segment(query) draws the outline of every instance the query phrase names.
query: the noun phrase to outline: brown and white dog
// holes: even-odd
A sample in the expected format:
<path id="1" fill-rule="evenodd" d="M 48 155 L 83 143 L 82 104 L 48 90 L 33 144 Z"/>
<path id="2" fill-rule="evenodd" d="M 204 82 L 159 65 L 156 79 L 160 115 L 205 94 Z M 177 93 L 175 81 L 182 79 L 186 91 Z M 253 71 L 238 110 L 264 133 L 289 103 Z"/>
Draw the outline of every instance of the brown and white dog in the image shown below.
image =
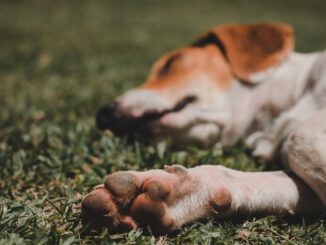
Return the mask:
<path id="1" fill-rule="evenodd" d="M 110 174 L 105 180 L 105 184 L 96 188 L 84 198 L 82 205 L 83 218 L 85 222 L 92 220 L 94 227 L 109 226 L 111 230 L 119 231 L 150 225 L 154 231 L 167 232 L 175 230 L 184 224 L 205 217 L 226 217 L 239 214 L 261 213 L 270 214 L 307 214 L 324 212 L 326 205 L 326 52 L 304 54 L 293 52 L 293 32 L 291 26 L 275 23 L 247 25 L 226 25 L 211 29 L 191 45 L 163 55 L 154 65 L 146 82 L 139 87 L 127 92 L 108 105 L 100 109 L 97 115 L 97 126 L 101 129 L 110 129 L 117 134 L 122 134 L 136 132 L 158 140 L 168 135 L 174 144 L 181 145 L 195 143 L 205 146 L 218 142 L 226 146 L 230 146 L 240 139 L 244 139 L 255 155 L 270 160 L 278 156 L 288 163 L 290 170 L 270 172 L 242 172 L 220 166 L 208 165 L 187 169 L 178 165 L 168 166 L 163 170 L 152 170 L 144 172 L 126 171 Z"/>

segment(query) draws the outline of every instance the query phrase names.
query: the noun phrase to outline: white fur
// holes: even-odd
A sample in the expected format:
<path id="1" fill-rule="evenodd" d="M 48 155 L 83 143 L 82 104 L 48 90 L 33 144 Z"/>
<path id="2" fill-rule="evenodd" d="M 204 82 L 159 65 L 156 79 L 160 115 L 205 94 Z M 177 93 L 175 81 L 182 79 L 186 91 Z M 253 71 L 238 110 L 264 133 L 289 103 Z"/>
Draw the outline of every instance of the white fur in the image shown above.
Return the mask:
<path id="1" fill-rule="evenodd" d="M 253 122 L 257 123 L 254 134 L 247 139 L 247 143 L 254 151 L 254 155 L 270 159 L 280 152 L 276 151 L 280 144 L 294 131 L 296 135 L 304 135 L 301 140 L 287 142 L 283 152 L 289 156 L 289 164 L 293 171 L 308 184 L 326 205 L 326 125 L 326 111 L 319 110 L 326 107 L 326 52 L 322 53 L 306 54 L 293 53 L 280 65 L 265 73 L 255 75 L 254 79 L 261 82 L 256 87 L 250 88 L 242 84 L 237 83 L 219 96 L 225 101 L 219 110 L 213 110 L 214 106 L 206 113 L 198 113 L 195 118 L 205 119 L 205 124 L 214 123 L 222 129 L 217 138 L 225 145 L 231 144 L 248 133 Z M 232 182 L 227 178 L 223 178 L 223 185 L 228 187 L 231 192 L 233 200 L 228 214 L 261 212 L 266 213 L 300 213 L 319 212 L 323 209 L 315 195 L 301 180 L 294 175 L 289 175 L 285 172 L 245 173 L 227 169 L 228 175 L 232 177 Z M 203 216 L 209 212 L 205 203 L 207 196 L 206 191 L 193 193 L 177 203 L 169 210 L 169 214 L 180 224 Z M 212 192 L 221 182 L 221 167 L 215 170 L 211 168 L 201 177 L 206 180 L 205 186 Z M 194 126 L 194 131 L 201 140 L 211 141 L 208 127 L 200 130 L 201 126 Z M 300 125 L 304 125 L 296 131 L 294 130 Z M 207 181 L 216 175 L 213 181 Z M 304 154 L 308 155 L 302 160 Z M 286 147 L 290 148 L 289 153 Z M 294 148 L 299 150 L 293 151 Z"/>
<path id="2" fill-rule="evenodd" d="M 158 109 L 175 103 L 177 97 L 183 96 L 189 93 L 198 96 L 200 102 L 189 106 L 183 110 L 165 115 L 160 122 L 167 130 L 172 130 L 171 139 L 177 143 L 180 138 L 184 144 L 196 140 L 205 144 L 219 141 L 224 145 L 232 145 L 240 138 L 248 137 L 247 142 L 248 146 L 253 149 L 255 155 L 271 160 L 276 154 L 284 153 L 284 159 L 289 158 L 290 173 L 284 171 L 260 173 L 245 173 L 215 166 L 204 166 L 192 169 L 190 172 L 195 175 L 200 184 L 197 189 L 188 194 L 168 207 L 167 213 L 174 221 L 175 228 L 183 224 L 207 215 L 212 211 L 209 203 L 212 197 L 222 185 L 228 189 L 232 197 L 232 203 L 230 208 L 224 215 L 259 212 L 268 213 L 307 213 L 320 212 L 326 205 L 326 110 L 322 111 L 326 106 L 326 52 L 310 54 L 303 54 L 293 53 L 283 62 L 277 66 L 251 77 L 257 85 L 252 87 L 235 81 L 228 89 L 222 90 L 213 86 L 208 77 L 203 76 L 194 78 L 194 82 L 189 82 L 187 88 L 180 88 L 163 95 L 148 94 L 144 91 L 136 96 L 134 91 L 126 94 L 120 99 L 126 104 L 127 100 L 136 108 L 146 110 L 154 108 Z M 315 194 L 323 201 L 323 207 Z M 289 135 L 294 135 L 287 141 Z"/>
<path id="3" fill-rule="evenodd" d="M 208 212 L 208 205 L 210 196 L 208 191 L 203 188 L 196 192 L 192 193 L 188 195 L 182 199 L 178 200 L 168 208 L 167 214 L 174 219 L 174 225 L 176 228 L 180 226 L 189 222 L 205 216 Z"/>

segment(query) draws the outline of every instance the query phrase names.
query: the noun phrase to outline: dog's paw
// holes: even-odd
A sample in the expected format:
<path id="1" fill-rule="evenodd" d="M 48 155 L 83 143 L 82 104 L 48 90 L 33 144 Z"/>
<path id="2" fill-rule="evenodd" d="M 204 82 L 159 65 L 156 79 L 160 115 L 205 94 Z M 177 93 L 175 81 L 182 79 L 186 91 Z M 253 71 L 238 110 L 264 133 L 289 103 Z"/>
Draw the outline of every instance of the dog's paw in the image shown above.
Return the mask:
<path id="1" fill-rule="evenodd" d="M 258 131 L 260 132 L 256 132 L 251 135 L 246 139 L 245 143 L 248 148 L 252 150 L 252 152 L 253 156 L 261 158 L 265 160 L 269 160 L 273 157 L 275 150 L 275 144 L 271 138 L 262 131 Z"/>
<path id="2" fill-rule="evenodd" d="M 178 229 L 181 225 L 205 216 L 210 212 L 214 213 L 223 212 L 229 208 L 232 202 L 230 192 L 224 187 L 215 188 L 216 184 L 214 186 L 214 191 L 209 191 L 210 187 L 200 182 L 208 178 L 206 172 L 197 171 L 194 175 L 190 174 L 188 169 L 177 165 L 172 166 L 168 166 L 163 170 L 152 170 L 145 172 L 138 172 L 130 171 L 113 173 L 107 177 L 103 186 L 99 186 L 84 198 L 82 205 L 82 219 L 84 224 L 90 223 L 93 228 L 98 229 L 102 227 L 108 227 L 111 232 L 121 232 L 128 231 L 135 228 L 150 226 L 154 233 L 166 233 Z"/>

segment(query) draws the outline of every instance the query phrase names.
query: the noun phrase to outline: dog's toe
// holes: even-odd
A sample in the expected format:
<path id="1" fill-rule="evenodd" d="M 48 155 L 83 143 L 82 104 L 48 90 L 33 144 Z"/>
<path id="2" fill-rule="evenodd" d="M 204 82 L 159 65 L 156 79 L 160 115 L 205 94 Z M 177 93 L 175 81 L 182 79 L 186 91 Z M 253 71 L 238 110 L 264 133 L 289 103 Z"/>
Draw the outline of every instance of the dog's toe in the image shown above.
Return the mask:
<path id="1" fill-rule="evenodd" d="M 179 166 L 166 167 L 166 171 L 160 170 L 152 170 L 144 172 L 136 172 L 130 171 L 114 173 L 108 176 L 105 180 L 104 186 L 93 190 L 89 195 L 84 198 L 82 205 L 84 222 L 93 221 L 95 229 L 101 226 L 107 226 L 111 232 L 126 231 L 134 228 L 150 226 L 154 233 L 159 234 L 169 232 L 177 229 L 184 224 L 204 216 L 214 208 L 221 212 L 227 209 L 231 203 L 227 190 L 219 191 L 220 195 L 217 195 L 212 206 L 210 191 L 205 189 L 201 182 L 206 182 L 205 176 L 210 169 L 205 167 L 203 171 L 199 168 L 194 172 L 190 172 L 186 168 Z M 216 192 L 216 186 L 212 185 L 212 192 Z"/>
<path id="2" fill-rule="evenodd" d="M 119 204 L 124 206 L 127 205 L 137 192 L 137 184 L 136 182 L 137 180 L 135 176 L 128 172 L 117 172 L 108 176 L 105 180 L 105 186 L 110 192 L 118 202 Z"/>
<path id="3" fill-rule="evenodd" d="M 95 228 L 105 226 L 111 226 L 115 229 L 118 225 L 121 219 L 120 215 L 110 193 L 104 188 L 98 188 L 94 190 L 83 199 L 82 206 L 82 217 L 83 223 L 91 223 Z"/>

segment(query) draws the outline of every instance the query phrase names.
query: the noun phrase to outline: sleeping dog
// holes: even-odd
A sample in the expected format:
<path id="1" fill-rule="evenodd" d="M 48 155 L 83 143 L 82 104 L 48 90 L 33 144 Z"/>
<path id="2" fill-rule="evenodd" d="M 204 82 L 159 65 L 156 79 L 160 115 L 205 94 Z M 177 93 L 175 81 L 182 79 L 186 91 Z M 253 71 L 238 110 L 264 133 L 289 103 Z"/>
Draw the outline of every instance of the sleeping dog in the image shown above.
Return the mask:
<path id="1" fill-rule="evenodd" d="M 188 169 L 179 165 L 166 166 L 164 170 L 157 169 L 143 172 L 129 171 L 116 172 L 107 176 L 103 185 L 98 186 L 82 201 L 82 214 L 84 222 L 92 221 L 94 227 L 109 226 L 110 230 L 119 232 L 149 225 L 156 232 L 169 232 L 177 229 L 186 223 L 205 217 L 226 217 L 242 214 L 262 213 L 267 214 L 317 214 L 325 211 L 326 201 L 326 52 L 320 52 L 305 54 L 294 52 L 293 29 L 288 25 L 276 23 L 264 23 L 248 25 L 226 25 L 213 28 L 201 36 L 192 44 L 163 55 L 154 65 L 144 84 L 121 95 L 113 102 L 99 109 L 96 119 L 97 127 L 101 129 L 109 129 L 118 135 L 137 133 L 156 140 L 169 137 L 175 145 L 198 144 L 206 146 L 219 142 L 225 146 L 231 146 L 240 139 L 244 140 L 255 156 L 268 160 L 281 159 L 287 164 L 290 170 L 269 172 L 242 172 L 215 165 L 204 165 Z"/>

